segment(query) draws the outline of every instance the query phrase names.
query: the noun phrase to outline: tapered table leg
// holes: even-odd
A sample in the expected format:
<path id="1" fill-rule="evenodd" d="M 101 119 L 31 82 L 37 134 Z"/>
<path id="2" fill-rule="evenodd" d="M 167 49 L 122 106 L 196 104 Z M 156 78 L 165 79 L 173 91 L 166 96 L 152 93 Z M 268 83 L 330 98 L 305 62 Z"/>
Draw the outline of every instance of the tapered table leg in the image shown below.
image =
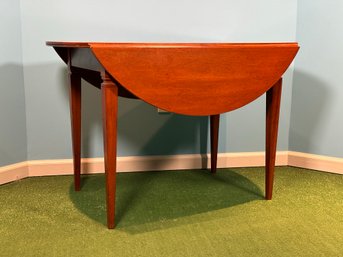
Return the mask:
<path id="1" fill-rule="evenodd" d="M 219 120 L 220 116 L 219 114 L 217 115 L 211 115 L 210 118 L 210 124 L 211 142 L 211 173 L 216 173 L 217 165 L 217 160 L 218 144 L 218 140 L 219 124 Z"/>
<path id="2" fill-rule="evenodd" d="M 73 158 L 74 180 L 74 185 L 75 191 L 79 191 L 81 184 L 80 178 L 81 148 L 81 77 L 77 73 L 73 73 L 71 69 L 69 72 L 70 86 L 70 108 L 71 122 L 72 138 Z"/>
<path id="3" fill-rule="evenodd" d="M 267 91 L 266 108 L 266 145 L 265 166 L 266 164 L 265 186 L 266 200 L 272 200 L 273 185 L 274 177 L 275 163 L 277 140 L 278 131 L 279 115 L 280 105 L 282 86 L 282 78 Z"/>
<path id="4" fill-rule="evenodd" d="M 117 133 L 117 120 L 118 98 L 118 88 L 110 78 L 108 74 L 104 72 L 101 76 L 103 81 L 101 85 L 102 96 L 103 118 L 104 154 L 105 162 L 106 184 L 107 217 L 107 225 L 109 229 L 113 229 L 115 225 L 115 205 L 116 183 L 116 163 Z"/>

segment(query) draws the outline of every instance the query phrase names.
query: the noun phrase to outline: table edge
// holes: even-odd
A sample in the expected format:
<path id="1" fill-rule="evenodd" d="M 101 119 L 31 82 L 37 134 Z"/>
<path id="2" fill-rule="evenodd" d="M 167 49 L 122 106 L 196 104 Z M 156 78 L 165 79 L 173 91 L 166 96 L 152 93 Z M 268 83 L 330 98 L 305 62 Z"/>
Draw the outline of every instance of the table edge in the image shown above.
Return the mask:
<path id="1" fill-rule="evenodd" d="M 110 47 L 117 48 L 115 47 L 124 48 L 122 47 L 129 48 L 213 48 L 250 47 L 264 47 L 268 46 L 277 47 L 299 47 L 297 42 L 279 42 L 271 43 L 273 42 L 259 43 L 183 43 L 179 42 L 175 43 L 161 43 L 153 42 L 149 43 L 145 42 L 87 42 L 76 42 L 54 41 L 47 41 L 46 44 L 48 46 L 57 47 L 80 48 L 105 47 Z"/>

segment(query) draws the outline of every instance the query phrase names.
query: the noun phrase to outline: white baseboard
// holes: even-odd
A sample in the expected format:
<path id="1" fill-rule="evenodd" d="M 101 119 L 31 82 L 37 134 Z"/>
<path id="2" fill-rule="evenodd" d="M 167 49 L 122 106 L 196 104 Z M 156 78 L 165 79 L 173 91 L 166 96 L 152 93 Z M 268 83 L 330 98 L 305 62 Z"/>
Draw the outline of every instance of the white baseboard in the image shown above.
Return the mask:
<path id="1" fill-rule="evenodd" d="M 117 159 L 117 172 L 123 172 L 166 170 L 197 169 L 204 168 L 210 168 L 210 155 L 192 154 L 186 154 L 184 155 L 149 156 L 141 156 L 119 157 Z M 251 167 L 264 166 L 264 152 L 245 152 L 243 153 L 219 153 L 217 159 L 217 168 L 234 167 Z M 73 173 L 72 159 L 66 159 L 64 160 L 48 160 L 28 161 L 28 172 L 29 176 L 64 175 Z M 104 162 L 103 158 L 83 158 L 81 161 L 81 170 L 83 174 L 104 173 Z M 279 166 L 285 166 L 288 162 L 288 152 L 277 152 L 276 165 Z"/>
<path id="2" fill-rule="evenodd" d="M 29 176 L 28 173 L 28 169 L 27 162 L 22 162 L 10 165 L 9 165 L 2 167 L 0 167 L 0 185 L 25 178 Z"/>
<path id="3" fill-rule="evenodd" d="M 291 166 L 315 170 L 328 172 L 340 174 L 343 174 L 343 158 L 330 157 L 305 153 L 289 151 L 288 154 L 288 166 Z"/>
<path id="4" fill-rule="evenodd" d="M 157 170 L 171 170 L 190 169 L 209 168 L 210 164 L 210 155 L 190 154 L 185 155 L 155 156 L 144 156 L 122 157 L 117 157 L 117 168 L 118 172 L 146 171 Z M 65 175 L 73 173 L 73 166 L 71 158 L 59 160 L 36 160 L 28 161 L 6 166 L 0 168 L 0 184 L 6 183 L 28 177 L 56 175 Z M 336 158 L 316 155 L 289 151 L 278 151 L 276 158 L 276 166 L 292 166 L 317 170 L 343 174 L 343 158 Z M 264 152 L 244 152 L 242 153 L 219 153 L 217 163 L 218 168 L 235 167 L 256 167 L 265 165 L 264 156 Z M 104 165 L 103 158 L 83 158 L 81 168 L 83 174 L 104 173 Z"/>

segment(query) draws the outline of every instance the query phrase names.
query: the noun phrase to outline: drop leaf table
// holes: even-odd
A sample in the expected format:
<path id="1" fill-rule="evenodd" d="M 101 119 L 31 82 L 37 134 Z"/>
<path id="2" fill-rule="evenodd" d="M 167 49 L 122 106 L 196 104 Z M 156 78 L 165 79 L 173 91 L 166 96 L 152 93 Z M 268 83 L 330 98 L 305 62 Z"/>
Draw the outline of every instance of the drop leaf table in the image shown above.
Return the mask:
<path id="1" fill-rule="evenodd" d="M 81 110 L 81 78 L 102 90 L 105 171 L 106 175 L 107 219 L 107 228 L 114 228 L 115 224 L 116 161 L 117 149 L 117 122 L 118 96 L 132 98 L 138 98 L 154 106 L 167 111 L 180 114 L 210 117 L 211 151 L 211 172 L 216 173 L 219 119 L 220 114 L 234 110 L 251 102 L 263 94 L 267 94 L 266 107 L 266 132 L 265 195 L 266 199 L 272 199 L 275 160 L 282 81 L 282 76 L 293 60 L 299 48 L 297 43 L 103 43 L 81 42 L 47 42 L 47 46 L 52 46 L 60 57 L 68 66 L 70 82 L 70 102 L 72 133 L 74 179 L 75 190 L 80 190 Z"/>

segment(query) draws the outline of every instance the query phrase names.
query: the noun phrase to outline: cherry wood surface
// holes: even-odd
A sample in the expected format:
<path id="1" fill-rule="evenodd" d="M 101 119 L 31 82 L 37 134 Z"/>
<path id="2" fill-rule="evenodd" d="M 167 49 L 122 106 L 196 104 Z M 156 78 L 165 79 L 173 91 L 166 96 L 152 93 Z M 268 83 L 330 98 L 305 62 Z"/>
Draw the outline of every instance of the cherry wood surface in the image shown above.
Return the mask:
<path id="1" fill-rule="evenodd" d="M 144 101 L 160 108 L 171 112 L 189 115 L 208 115 L 224 113 L 241 107 L 254 100 L 265 92 L 281 77 L 292 61 L 298 49 L 297 44 L 264 44 L 260 45 L 254 44 L 216 45 L 188 47 L 183 45 L 179 46 L 127 47 L 105 44 L 90 44 L 91 50 L 102 65 L 113 77 L 129 91 Z"/>
<path id="2" fill-rule="evenodd" d="M 48 42 L 47 44 L 54 47 L 63 60 L 67 62 L 66 51 L 71 48 L 73 66 L 91 70 L 101 71 L 106 70 L 118 84 L 123 86 L 126 91 L 152 105 L 171 112 L 190 115 L 208 115 L 224 113 L 241 107 L 257 98 L 273 86 L 286 70 L 294 58 L 299 48 L 297 43 L 232 43 L 189 44 L 183 43 L 174 44 L 150 43 L 100 43 L 60 42 Z"/>
<path id="3" fill-rule="evenodd" d="M 211 172 L 215 174 L 217 166 L 218 138 L 220 113 L 227 112 L 238 108 L 252 101 L 264 93 L 267 95 L 266 110 L 266 170 L 265 183 L 266 200 L 272 198 L 279 115 L 281 96 L 282 81 L 281 77 L 294 58 L 299 48 L 297 43 L 115 43 L 62 42 L 47 42 L 47 46 L 52 46 L 61 58 L 68 66 L 70 82 L 70 109 L 71 117 L 75 191 L 80 190 L 81 186 L 80 174 L 81 142 L 81 78 L 85 80 L 102 91 L 105 169 L 106 176 L 107 228 L 115 228 L 117 128 L 118 96 L 132 98 L 138 98 L 167 111 L 189 115 L 210 115 L 211 153 Z"/>

